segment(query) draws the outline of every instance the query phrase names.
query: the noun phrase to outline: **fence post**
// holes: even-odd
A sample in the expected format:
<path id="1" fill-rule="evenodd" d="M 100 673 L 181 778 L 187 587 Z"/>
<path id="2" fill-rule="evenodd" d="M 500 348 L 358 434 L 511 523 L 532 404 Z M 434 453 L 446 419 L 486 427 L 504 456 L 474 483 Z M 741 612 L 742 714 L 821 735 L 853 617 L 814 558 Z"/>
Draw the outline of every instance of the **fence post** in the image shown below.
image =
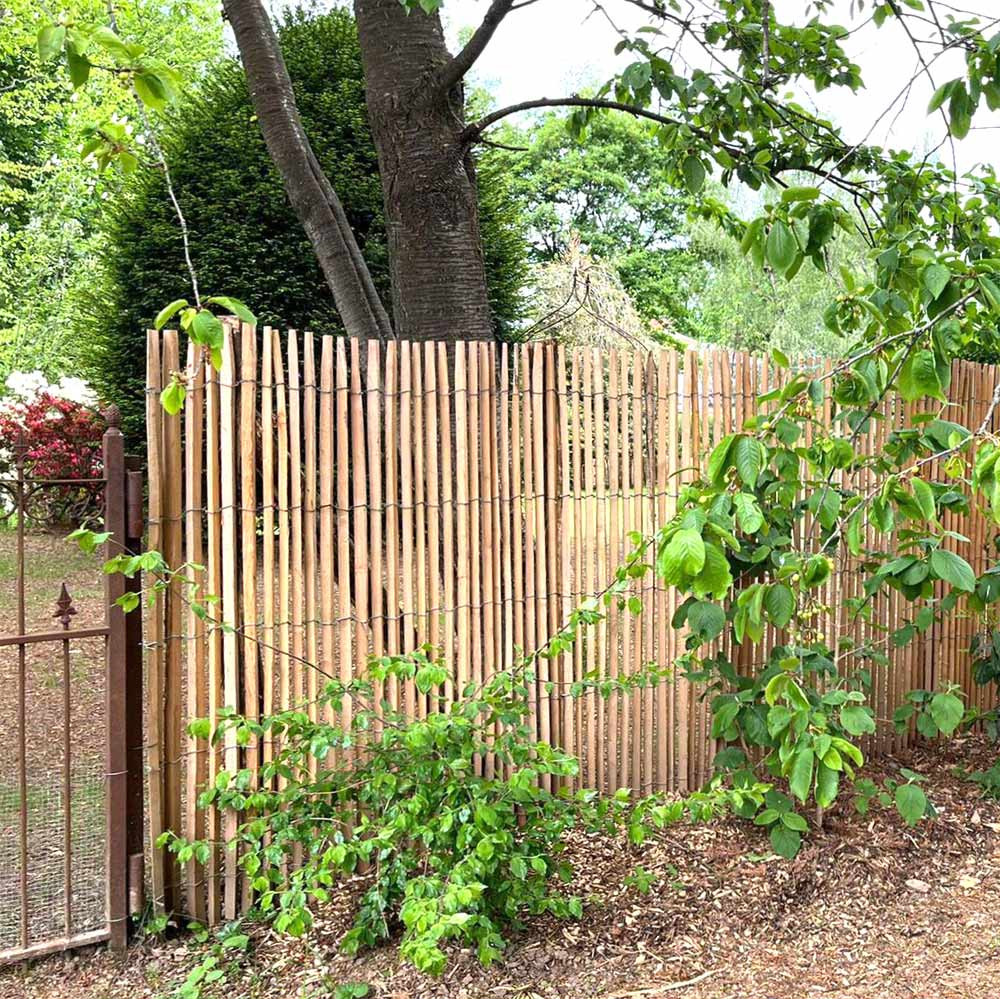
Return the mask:
<path id="1" fill-rule="evenodd" d="M 128 938 L 128 823 L 129 781 L 127 724 L 129 699 L 127 693 L 129 678 L 127 669 L 128 627 L 126 615 L 116 602 L 126 591 L 126 579 L 120 574 L 105 575 L 106 610 L 108 626 L 106 654 L 106 754 L 107 914 L 111 949 L 124 951 Z M 111 534 L 105 545 L 105 559 L 119 555 L 127 543 L 126 532 L 124 439 L 119 427 L 120 415 L 117 407 L 110 407 L 105 413 L 107 428 L 102 441 L 105 484 L 105 530 Z"/>
<path id="2" fill-rule="evenodd" d="M 143 628 L 143 603 L 140 598 L 138 606 L 126 615 L 126 649 L 125 653 L 126 707 L 125 729 L 128 777 L 127 806 L 127 851 L 129 862 L 128 889 L 128 909 L 131 914 L 141 913 L 145 906 L 144 857 L 143 663 L 142 654 Z M 133 554 L 141 551 L 145 524 L 143 500 L 143 475 L 141 471 L 142 460 L 136 456 L 125 456 L 125 476 L 126 546 Z M 142 583 L 141 575 L 124 580 L 125 589 L 141 595 Z"/>

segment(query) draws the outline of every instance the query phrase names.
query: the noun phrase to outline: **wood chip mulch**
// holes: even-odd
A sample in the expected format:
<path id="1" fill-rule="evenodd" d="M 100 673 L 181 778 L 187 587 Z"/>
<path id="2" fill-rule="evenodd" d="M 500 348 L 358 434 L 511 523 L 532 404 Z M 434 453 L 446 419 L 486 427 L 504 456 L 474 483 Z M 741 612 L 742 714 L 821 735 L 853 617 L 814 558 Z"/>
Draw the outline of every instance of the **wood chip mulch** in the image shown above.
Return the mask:
<path id="1" fill-rule="evenodd" d="M 577 838 L 570 851 L 579 872 L 571 889 L 585 900 L 584 919 L 571 923 L 539 918 L 513 937 L 503 961 L 484 971 L 470 952 L 456 950 L 443 978 L 435 980 L 401 964 L 390 946 L 352 960 L 337 953 L 337 942 L 350 921 L 352 891 L 349 886 L 320 916 L 313 934 L 296 942 L 257 927 L 251 952 L 216 985 L 217 996 L 320 997 L 348 982 L 368 983 L 372 997 L 996 997 L 1000 988 L 1000 803 L 984 799 L 954 769 L 984 767 L 997 758 L 997 748 L 972 737 L 938 746 L 915 748 L 866 768 L 869 777 L 894 776 L 903 765 L 928 775 L 925 789 L 939 811 L 938 819 L 909 830 L 894 812 L 878 810 L 862 818 L 845 801 L 829 813 L 824 833 L 812 835 L 798 857 L 790 862 L 772 855 L 764 831 L 731 819 L 697 827 L 674 827 L 668 835 L 638 848 L 608 838 Z M 172 940 L 136 943 L 123 964 L 101 950 L 0 971 L 0 997 L 143 997 L 172 995 L 202 950 L 182 936 Z M 659 878 L 647 894 L 624 882 L 639 865 Z"/>

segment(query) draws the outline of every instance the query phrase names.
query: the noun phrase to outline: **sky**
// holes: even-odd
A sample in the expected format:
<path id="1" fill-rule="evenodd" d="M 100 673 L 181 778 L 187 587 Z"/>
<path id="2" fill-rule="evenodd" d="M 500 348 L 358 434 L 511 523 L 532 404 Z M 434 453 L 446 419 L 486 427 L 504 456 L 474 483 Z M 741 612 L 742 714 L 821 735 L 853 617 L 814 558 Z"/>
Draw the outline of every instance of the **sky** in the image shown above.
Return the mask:
<path id="1" fill-rule="evenodd" d="M 541 96 L 555 98 L 604 81 L 629 61 L 628 57 L 614 57 L 615 36 L 613 29 L 588 0 L 537 0 L 507 17 L 475 68 L 475 81 L 488 86 L 501 106 Z M 891 103 L 918 66 L 912 46 L 899 26 L 888 23 L 879 29 L 870 24 L 848 40 L 847 50 L 861 68 L 867 91 L 860 98 L 847 90 L 831 88 L 819 95 L 803 93 L 797 96 L 837 122 L 851 141 L 862 140 L 880 113 Z M 897 106 L 872 133 L 871 141 L 921 153 L 937 144 L 944 134 L 943 121 L 925 111 L 934 87 L 923 77 L 914 86 L 906 107 L 896 116 Z M 959 169 L 964 170 L 984 161 L 1000 166 L 1000 132 L 988 128 L 974 131 L 956 147 Z M 460 31 L 478 25 L 489 0 L 444 0 L 444 21 L 454 51 Z M 606 9 L 624 29 L 634 29 L 644 22 L 640 11 L 622 0 L 605 0 Z M 962 74 L 964 58 L 957 50 L 941 58 L 932 68 L 937 85 Z M 1000 17 L 999 0 L 948 0 L 982 16 L 985 23 Z M 802 0 L 775 0 L 778 18 L 803 20 L 809 5 Z M 852 0 L 836 0 L 832 14 L 823 16 L 849 28 L 864 18 L 851 15 Z M 975 123 L 1000 128 L 1000 114 L 990 115 L 983 110 Z M 709 69 L 700 53 L 691 52 L 691 63 Z M 938 9 L 946 11 L 949 3 L 941 2 Z M 1000 23 L 988 33 L 1000 31 Z"/>

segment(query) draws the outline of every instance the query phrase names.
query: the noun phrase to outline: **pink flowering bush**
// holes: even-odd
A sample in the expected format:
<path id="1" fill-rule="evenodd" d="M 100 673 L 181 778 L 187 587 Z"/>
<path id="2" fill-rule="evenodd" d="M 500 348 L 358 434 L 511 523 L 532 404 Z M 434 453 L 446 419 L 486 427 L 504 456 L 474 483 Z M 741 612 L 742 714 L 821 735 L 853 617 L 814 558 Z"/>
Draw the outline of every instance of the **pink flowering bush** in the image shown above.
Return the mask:
<path id="1" fill-rule="evenodd" d="M 0 404 L 0 474 L 6 481 L 7 505 L 13 501 L 11 480 L 16 476 L 16 460 L 18 448 L 23 449 L 24 476 L 30 480 L 79 480 L 98 479 L 102 474 L 102 438 L 106 422 L 95 409 L 78 398 L 68 398 L 58 394 L 60 387 L 42 384 L 18 388 Z M 79 522 L 99 509 L 101 496 L 99 484 L 60 483 L 29 490 L 28 512 L 32 519 L 53 527 Z"/>

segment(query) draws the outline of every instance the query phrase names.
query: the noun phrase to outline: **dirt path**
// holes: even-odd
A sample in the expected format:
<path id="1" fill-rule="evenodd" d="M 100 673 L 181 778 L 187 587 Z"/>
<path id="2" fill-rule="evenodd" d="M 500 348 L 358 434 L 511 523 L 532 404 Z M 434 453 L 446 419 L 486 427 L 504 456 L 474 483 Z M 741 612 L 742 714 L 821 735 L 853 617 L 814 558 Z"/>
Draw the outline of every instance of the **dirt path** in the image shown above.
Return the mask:
<path id="1" fill-rule="evenodd" d="M 812 836 L 797 858 L 789 862 L 772 855 L 763 832 L 742 822 L 722 821 L 704 827 L 675 827 L 668 836 L 639 848 L 605 838 L 579 838 L 570 851 L 579 872 L 571 889 L 586 901 L 583 921 L 567 923 L 539 918 L 514 937 L 503 961 L 485 971 L 468 951 L 456 950 L 444 978 L 435 981 L 400 963 L 391 945 L 353 960 L 339 954 L 337 944 L 348 924 L 358 884 L 346 887 L 319 917 L 315 931 L 305 940 L 291 941 L 263 928 L 254 929 L 252 952 L 228 969 L 212 995 L 317 997 L 334 995 L 339 984 L 365 982 L 372 996 L 403 997 L 863 997 L 997 997 L 1000 980 L 1000 803 L 980 799 L 974 786 L 956 776 L 955 766 L 978 767 L 996 758 L 997 749 L 969 739 L 909 753 L 867 772 L 876 778 L 910 766 L 928 776 L 926 790 L 940 812 L 937 819 L 910 831 L 892 811 L 860 816 L 846 802 L 832 811 L 825 833 Z M 203 950 L 185 938 L 137 944 L 123 966 L 102 951 L 0 972 L 0 996 L 145 997 L 173 995 Z M 624 883 L 639 864 L 657 880 L 648 894 Z"/>

